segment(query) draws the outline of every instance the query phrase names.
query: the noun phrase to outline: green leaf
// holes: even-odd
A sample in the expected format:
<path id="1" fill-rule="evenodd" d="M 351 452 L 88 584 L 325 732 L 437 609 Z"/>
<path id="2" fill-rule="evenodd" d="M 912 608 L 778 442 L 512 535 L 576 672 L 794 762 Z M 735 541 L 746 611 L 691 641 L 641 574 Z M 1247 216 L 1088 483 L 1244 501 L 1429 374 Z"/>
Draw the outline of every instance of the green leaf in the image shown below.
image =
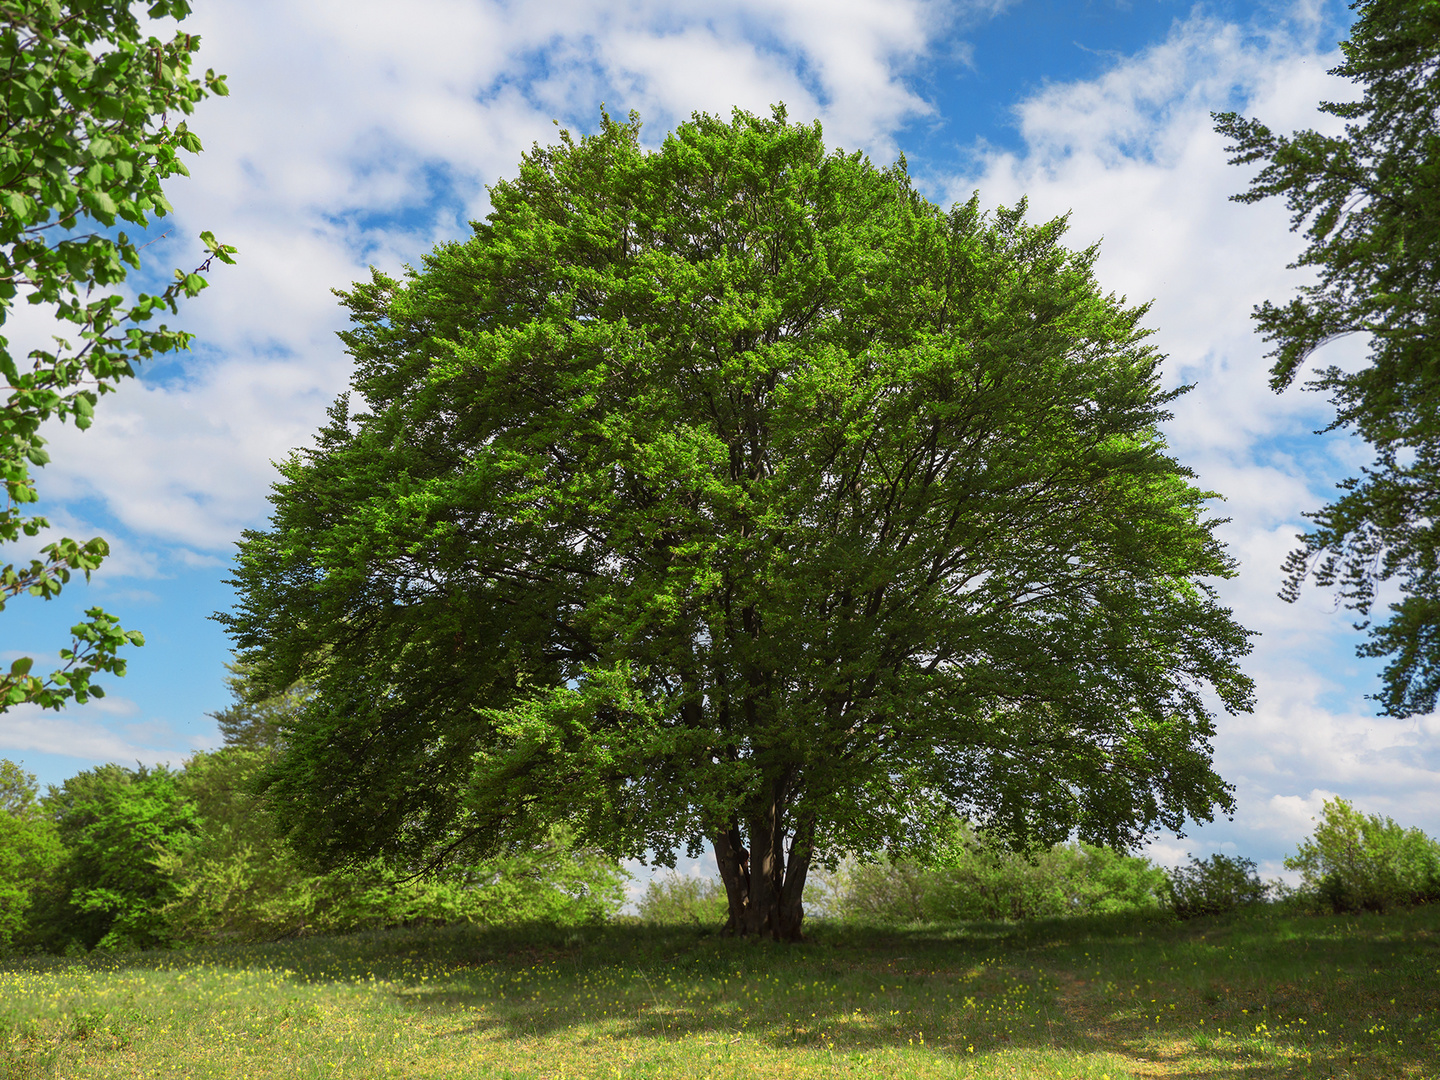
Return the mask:
<path id="1" fill-rule="evenodd" d="M 0 193 L 0 206 L 18 222 L 28 222 L 33 220 L 35 202 L 22 193 L 9 189 L 2 189 Z"/>
<path id="2" fill-rule="evenodd" d="M 112 197 L 105 190 L 96 188 L 82 193 L 82 201 L 100 216 L 107 217 L 112 217 L 118 212 L 118 206 Z"/>

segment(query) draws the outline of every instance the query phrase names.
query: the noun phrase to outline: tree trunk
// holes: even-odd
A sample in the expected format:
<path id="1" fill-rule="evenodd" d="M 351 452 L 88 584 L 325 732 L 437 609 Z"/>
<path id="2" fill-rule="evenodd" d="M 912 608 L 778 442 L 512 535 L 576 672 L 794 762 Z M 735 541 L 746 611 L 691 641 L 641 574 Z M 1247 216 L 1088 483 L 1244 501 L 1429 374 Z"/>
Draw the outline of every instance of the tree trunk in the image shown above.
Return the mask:
<path id="1" fill-rule="evenodd" d="M 787 860 L 785 817 L 785 782 L 779 780 L 772 782 L 771 798 L 748 820 L 750 847 L 745 848 L 739 823 L 732 822 L 711 837 L 730 909 L 726 932 L 748 937 L 768 937 L 779 942 L 802 940 L 803 909 L 802 894 L 812 854 L 814 820 L 801 820 L 790 841 Z"/>
<path id="2" fill-rule="evenodd" d="M 733 824 L 712 836 L 716 859 L 727 896 L 729 915 L 725 932 L 732 934 L 744 934 L 747 923 L 746 913 L 749 902 L 749 854 L 741 840 L 739 830 Z"/>

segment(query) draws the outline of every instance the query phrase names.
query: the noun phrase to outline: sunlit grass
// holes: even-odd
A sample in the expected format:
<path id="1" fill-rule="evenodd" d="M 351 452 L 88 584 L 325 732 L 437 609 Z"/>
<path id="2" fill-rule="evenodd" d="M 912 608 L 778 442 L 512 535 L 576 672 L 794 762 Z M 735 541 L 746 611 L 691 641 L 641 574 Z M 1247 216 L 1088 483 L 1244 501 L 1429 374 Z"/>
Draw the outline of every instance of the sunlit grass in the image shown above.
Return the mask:
<path id="1" fill-rule="evenodd" d="M 753 944 L 689 930 L 617 926 L 577 932 L 421 929 L 186 952 L 13 961 L 0 968 L 0 1077 L 730 1077 L 1144 1077 L 1440 1077 L 1440 907 L 1386 915 L 1338 918 L 1262 914 L 1187 923 L 1104 919 L 1026 925 L 974 924 L 897 931 L 821 925 L 803 946 Z"/>

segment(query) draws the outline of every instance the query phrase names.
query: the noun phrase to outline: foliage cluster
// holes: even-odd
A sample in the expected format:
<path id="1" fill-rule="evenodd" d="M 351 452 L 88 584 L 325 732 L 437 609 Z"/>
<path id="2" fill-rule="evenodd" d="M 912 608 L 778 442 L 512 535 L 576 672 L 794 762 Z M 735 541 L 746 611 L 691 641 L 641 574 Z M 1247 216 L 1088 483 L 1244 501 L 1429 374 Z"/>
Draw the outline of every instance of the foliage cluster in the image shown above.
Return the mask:
<path id="1" fill-rule="evenodd" d="M 1271 888 L 1260 880 L 1253 860 L 1216 853 L 1207 860 L 1190 857 L 1188 864 L 1174 868 L 1169 872 L 1166 884 L 1166 897 L 1170 910 L 1181 919 L 1226 913 L 1246 905 L 1264 902 L 1270 896 Z"/>
<path id="2" fill-rule="evenodd" d="M 1341 798 L 1327 800 L 1313 836 L 1302 844 L 1296 854 L 1285 861 L 1286 868 L 1302 872 L 1301 893 L 1313 901 L 1336 912 L 1372 911 L 1381 912 L 1397 906 L 1440 901 L 1440 843 L 1417 828 L 1404 828 L 1389 817 L 1362 814 Z"/>
<path id="3" fill-rule="evenodd" d="M 831 892 L 823 900 L 827 914 L 863 923 L 895 925 L 972 920 L 1025 920 L 1089 914 L 1165 911 L 1181 919 L 1224 914 L 1274 899 L 1285 899 L 1292 909 L 1336 912 L 1377 911 L 1440 900 L 1440 842 L 1377 815 L 1363 815 L 1339 798 L 1326 802 L 1314 833 L 1284 865 L 1303 874 L 1298 889 L 1262 881 L 1252 859 L 1218 853 L 1165 871 L 1144 859 L 1081 843 L 1069 843 L 1021 854 L 960 824 L 930 858 L 844 863 L 837 873 L 814 882 Z M 642 914 L 655 922 L 714 924 L 724 899 L 718 882 L 672 876 L 652 882 L 641 905 Z"/>
<path id="4" fill-rule="evenodd" d="M 1022 921 L 1062 916 L 1165 911 L 1182 920 L 1224 914 L 1271 900 L 1284 900 L 1291 910 L 1335 912 L 1381 911 L 1440 900 L 1440 842 L 1379 815 L 1363 815 L 1338 797 L 1325 803 L 1314 832 L 1284 864 L 1303 875 L 1298 888 L 1261 880 L 1252 859 L 1218 853 L 1165 871 L 1147 860 L 1080 843 L 1069 843 L 1021 854 L 959 823 L 944 842 L 926 858 L 843 863 L 835 873 L 812 876 L 811 883 L 826 914 L 859 923 L 897 926 L 917 923 L 986 920 Z M 725 899 L 720 882 L 672 874 L 651 881 L 640 903 L 641 918 L 653 923 L 716 925 L 724 921 Z"/>
<path id="5" fill-rule="evenodd" d="M 304 692 L 298 689 L 247 704 L 243 672 L 231 673 L 238 703 L 216 715 L 229 746 L 195 755 L 181 769 L 103 766 L 82 772 L 40 797 L 33 776 L 0 760 L 0 947 L 55 951 L 150 948 L 214 940 L 264 940 L 309 933 L 350 931 L 423 922 L 497 925 L 530 922 L 569 926 L 605 921 L 623 905 L 626 874 L 615 862 L 577 844 L 560 828 L 485 860 L 422 876 L 375 861 L 327 872 L 307 865 L 284 839 L 269 807 L 253 792 Z"/>
<path id="6" fill-rule="evenodd" d="M 431 875 L 409 875 L 375 861 L 339 870 L 319 871 L 305 864 L 276 829 L 272 812 L 249 796 L 266 754 L 234 747 L 193 758 L 185 769 L 186 786 L 204 826 L 181 843 L 156 853 L 153 863 L 158 873 L 174 883 L 174 895 L 164 910 L 168 924 L 178 936 L 191 941 L 216 936 L 261 940 L 313 932 L 340 932 L 421 922 L 502 924 L 533 921 L 570 925 L 602 921 L 616 912 L 624 901 L 623 873 L 615 863 L 589 850 L 575 850 L 567 835 L 558 831 L 504 855 Z"/>
<path id="7" fill-rule="evenodd" d="M 648 923 L 675 925 L 696 925 L 714 928 L 724 924 L 728 916 L 728 901 L 722 884 L 716 879 L 682 875 L 672 871 L 651 880 L 637 905 L 640 919 Z"/>
<path id="8" fill-rule="evenodd" d="M 840 870 L 830 908 L 838 918 L 892 924 L 929 921 L 1004 920 L 1018 921 L 1063 916 L 1153 911 L 1161 906 L 1166 880 L 1165 872 L 1147 860 L 1083 842 L 1063 843 L 1035 851 L 1018 852 L 961 824 L 955 825 L 935 856 L 923 862 L 905 859 L 846 864 Z"/>
<path id="9" fill-rule="evenodd" d="M 64 855 L 53 877 L 42 886 L 34 922 L 39 942 L 53 948 L 147 948 L 170 945 L 174 939 L 164 911 L 174 896 L 176 883 L 153 865 L 157 854 L 183 842 L 200 827 L 194 803 L 185 797 L 182 773 L 163 767 L 130 769 L 109 763 L 80 773 L 49 791 L 41 804 L 55 825 Z"/>
<path id="10" fill-rule="evenodd" d="M 22 361 L 0 336 L 0 477 L 6 496 L 0 515 L 0 544 L 38 536 L 49 521 L 23 512 L 39 498 L 30 470 L 49 461 L 39 429 L 52 417 L 87 428 L 97 402 L 153 355 L 187 347 L 191 334 L 147 323 L 157 312 L 177 312 L 179 300 L 199 294 L 212 260 L 231 262 L 234 249 L 202 233 L 208 256 L 193 272 L 180 271 L 159 295 L 141 293 L 128 306 L 119 290 L 131 269 L 139 269 L 143 237 L 114 229 L 120 220 L 142 230 L 172 209 L 162 192 L 162 180 L 187 173 L 180 152 L 199 153 L 201 144 L 184 119 L 204 97 L 227 94 L 224 78 L 208 70 L 203 79 L 190 77 L 189 67 L 200 37 L 180 31 L 168 42 L 144 36 L 130 0 L 0 0 L 0 327 L 18 298 L 49 309 L 61 332 L 78 336 L 78 345 L 57 336 L 50 348 L 35 348 Z M 126 663 L 117 650 L 144 641 L 98 607 L 72 629 L 73 643 L 60 651 L 62 667 L 46 676 L 32 673 L 33 659 L 22 656 L 0 675 L 0 710 L 25 702 L 51 709 L 104 694 L 90 679 L 99 671 L 123 676 Z M 0 605 L 23 593 L 50 599 L 78 572 L 88 577 L 109 552 L 106 541 L 99 536 L 83 543 L 66 537 L 45 545 L 30 564 L 0 568 Z M 183 19 L 190 11 L 188 0 L 153 0 L 146 9 L 150 19 Z"/>
<path id="11" fill-rule="evenodd" d="M 38 800 L 33 775 L 23 772 L 11 761 L 0 759 L 0 953 L 26 937 L 33 920 L 36 897 L 42 884 L 51 880 L 63 854 L 54 823 L 43 812 Z"/>

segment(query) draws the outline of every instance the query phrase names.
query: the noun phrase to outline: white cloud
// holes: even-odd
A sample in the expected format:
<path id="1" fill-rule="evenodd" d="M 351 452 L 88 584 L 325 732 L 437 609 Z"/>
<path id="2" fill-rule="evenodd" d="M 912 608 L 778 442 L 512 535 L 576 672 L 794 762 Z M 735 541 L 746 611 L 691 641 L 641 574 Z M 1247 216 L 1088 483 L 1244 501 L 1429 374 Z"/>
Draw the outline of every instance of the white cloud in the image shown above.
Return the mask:
<path id="1" fill-rule="evenodd" d="M 69 757 L 85 763 L 111 761 L 152 765 L 164 763 L 177 765 L 194 751 L 207 745 L 207 740 L 177 733 L 168 725 L 158 722 L 118 725 L 113 721 L 138 715 L 141 710 L 135 702 L 122 698 L 108 696 L 81 707 L 72 707 L 61 713 L 42 710 L 35 706 L 21 705 L 0 714 L 0 754 L 34 752 Z"/>
<path id="2" fill-rule="evenodd" d="M 1268 803 L 1269 813 L 1277 823 L 1283 823 L 1292 832 L 1309 833 L 1320 815 L 1325 802 L 1338 796 L 1333 792 L 1315 788 L 1307 795 L 1273 795 Z"/>
<path id="3" fill-rule="evenodd" d="M 604 5 L 557 0 L 512 5 L 484 0 L 427 0 L 406 5 L 403 18 L 378 0 L 287 5 L 271 0 L 201 2 L 185 26 L 205 39 L 200 63 L 226 73 L 233 95 L 204 103 L 193 123 L 207 149 L 168 191 L 178 210 L 168 238 L 145 253 L 161 278 L 204 257 L 193 237 L 204 227 L 240 249 L 239 265 L 212 270 L 213 287 L 182 309 L 182 324 L 198 333 L 199 353 L 157 366 L 163 377 L 127 386 L 103 402 L 91 431 L 52 427 L 54 461 L 44 476 L 48 498 L 99 498 L 134 536 L 176 547 L 158 561 L 226 553 L 242 528 L 263 522 L 274 460 L 307 443 L 348 378 L 348 361 L 333 332 L 346 324 L 330 290 L 367 276 L 367 263 L 396 270 L 486 211 L 485 184 L 513 172 L 521 152 L 532 142 L 554 140 L 553 116 L 587 130 L 596 125 L 601 99 L 615 112 L 638 106 L 652 138 L 696 109 L 727 112 L 734 104 L 760 112 L 785 99 L 796 117 L 821 116 L 830 139 L 890 156 L 895 127 L 931 109 L 901 78 L 952 17 L 982 18 L 1004 8 L 997 0 L 959 6 L 928 0 L 749 0 L 733 5 L 632 0 Z M 31 336 L 49 332 L 38 315 Z"/>

